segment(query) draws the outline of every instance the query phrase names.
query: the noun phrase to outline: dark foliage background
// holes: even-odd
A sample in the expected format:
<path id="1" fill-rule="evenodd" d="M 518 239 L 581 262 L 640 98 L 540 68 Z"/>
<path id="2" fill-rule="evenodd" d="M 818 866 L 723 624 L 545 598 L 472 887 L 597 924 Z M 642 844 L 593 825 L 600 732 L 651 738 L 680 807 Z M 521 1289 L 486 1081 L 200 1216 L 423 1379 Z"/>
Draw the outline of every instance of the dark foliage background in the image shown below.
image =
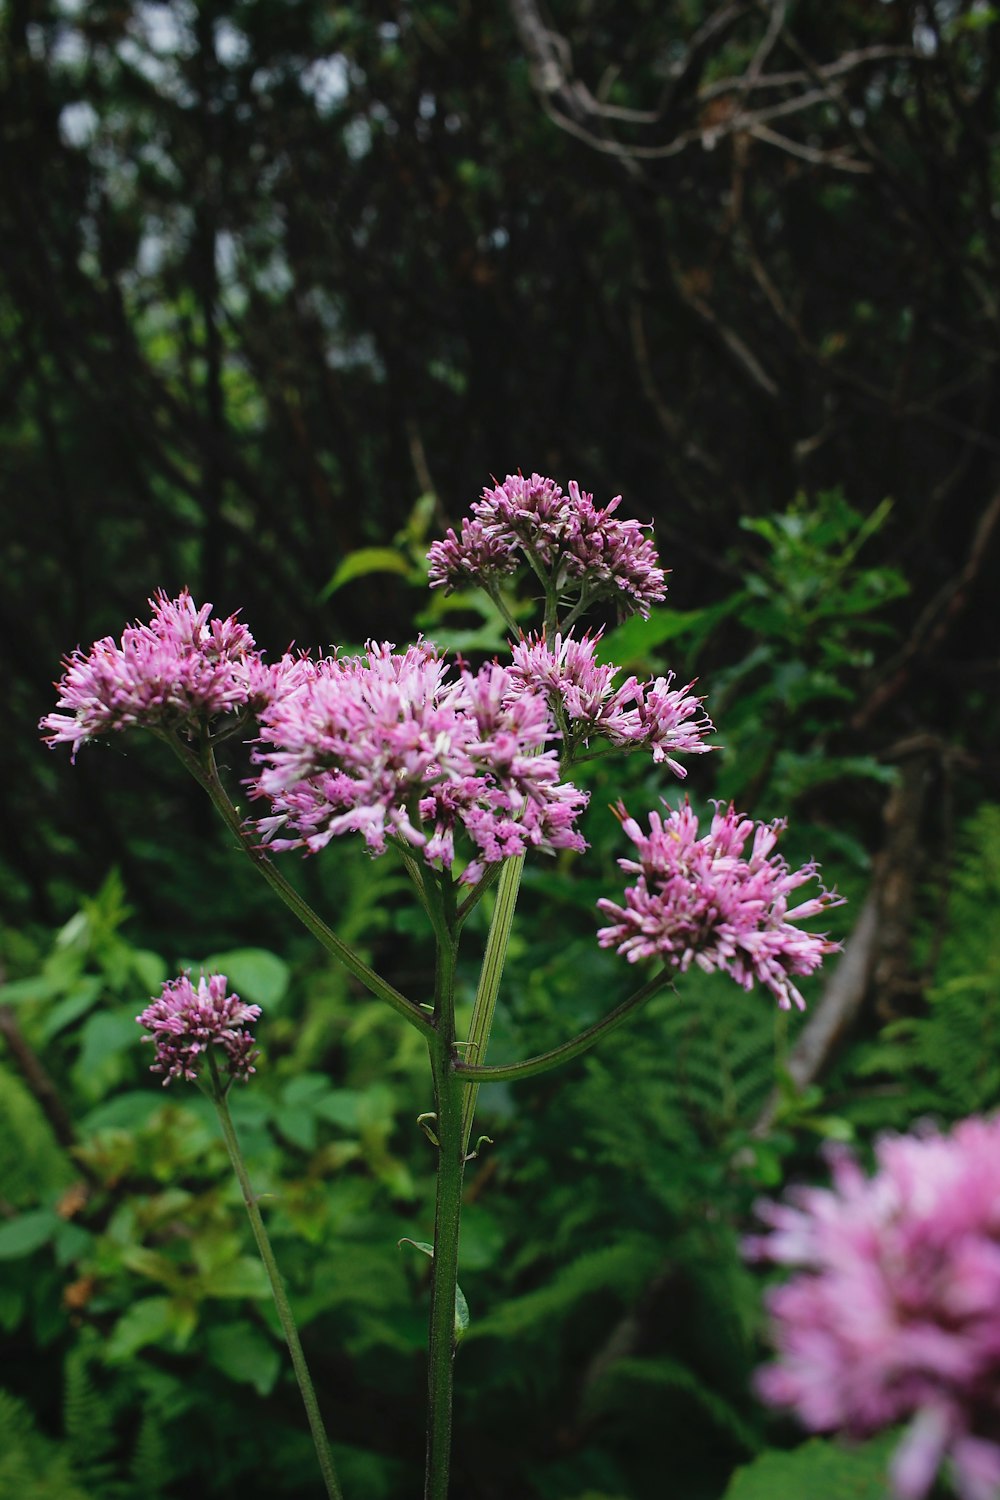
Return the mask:
<path id="1" fill-rule="evenodd" d="M 411 1494 L 419 1439 L 421 1291 L 393 1246 L 425 1214 L 430 1170 L 410 1121 L 425 1103 L 420 1061 L 317 960 L 237 864 L 198 793 L 140 739 L 49 757 L 35 736 L 62 653 L 142 615 L 150 592 L 183 587 L 245 617 L 266 649 L 411 635 L 489 644 L 489 620 L 426 601 L 420 563 L 429 539 L 458 519 L 489 475 L 538 468 L 652 521 L 672 583 L 667 608 L 616 641 L 630 664 L 699 673 L 727 750 L 695 771 L 692 796 L 731 795 L 760 816 L 792 814 L 792 854 L 816 852 L 853 901 L 844 929 L 858 974 L 816 991 L 813 1031 L 776 1035 L 770 1014 L 734 1026 L 726 991 L 689 989 L 573 1075 L 485 1105 L 505 1143 L 472 1180 L 470 1297 L 482 1314 L 463 1377 L 458 1494 L 617 1500 L 659 1496 L 667 1443 L 689 1500 L 721 1494 L 736 1463 L 792 1433 L 766 1428 L 747 1391 L 759 1302 L 734 1246 L 755 1191 L 815 1166 L 816 1138 L 995 1105 L 995 949 L 980 916 L 996 893 L 998 409 L 998 12 L 982 0 L 729 3 L 580 0 L 334 5 L 315 0 L 7 0 L 0 8 L 0 421 L 3 739 L 4 1074 L 10 1158 L 0 1185 L 0 1248 L 25 1284 L 0 1307 L 16 1370 L 0 1435 L 0 1493 L 96 1496 L 311 1493 L 296 1404 L 275 1365 L 267 1312 L 246 1282 L 249 1311 L 150 1262 L 192 1235 L 201 1278 L 243 1243 L 220 1159 L 195 1106 L 145 1092 L 125 1023 L 159 967 L 238 950 L 275 1005 L 271 1075 L 246 1110 L 261 1173 L 284 1183 L 287 1253 L 359 1494 Z M 592 864 L 539 871 L 527 893 L 498 1048 L 538 1050 L 610 1003 L 624 979 L 592 950 L 592 899 L 615 883 L 615 825 L 595 810 Z M 417 983 L 427 961 L 390 873 L 347 856 L 299 876 L 388 973 Z M 744 1476 L 732 1493 L 836 1494 L 838 1453 L 815 1445 L 781 1457 L 804 1477 Z M 321 1267 L 338 1235 L 371 1282 L 353 1313 Z M 267 1402 L 273 1454 L 265 1463 L 245 1425 L 247 1402 Z M 116 1331 L 135 1297 L 156 1303 L 140 1341 Z M 629 768 L 630 797 L 653 806 L 663 779 Z M 51 1213 L 82 1172 L 84 1200 L 61 1217 Z M 623 785 L 601 773 L 596 810 Z M 177 1456 L 185 1421 L 200 1437 Z"/>

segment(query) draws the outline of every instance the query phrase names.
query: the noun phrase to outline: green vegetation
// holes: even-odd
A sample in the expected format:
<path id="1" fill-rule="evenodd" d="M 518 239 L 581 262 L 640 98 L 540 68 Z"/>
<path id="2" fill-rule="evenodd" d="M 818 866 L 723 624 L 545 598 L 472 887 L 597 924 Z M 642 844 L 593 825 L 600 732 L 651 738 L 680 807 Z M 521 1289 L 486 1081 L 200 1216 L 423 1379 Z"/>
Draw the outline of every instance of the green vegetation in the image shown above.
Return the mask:
<path id="1" fill-rule="evenodd" d="M 793 4 L 771 35 L 767 7 L 551 2 L 545 20 L 561 37 L 545 75 L 533 4 L 393 4 L 9 0 L 0 7 L 0 255 L 3 685 L 9 714 L 0 787 L 0 1500 L 251 1500 L 318 1493 L 310 1440 L 209 1101 L 151 1077 L 134 1018 L 167 974 L 214 964 L 262 1011 L 260 1076 L 231 1103 L 304 1339 L 347 1500 L 405 1500 L 419 1492 L 429 1263 L 407 1245 L 431 1240 L 432 1150 L 415 1120 L 429 1108 L 423 1042 L 307 942 L 159 747 L 134 738 L 82 749 L 75 772 L 37 741 L 61 653 L 140 616 L 153 589 L 188 587 L 226 613 L 241 605 L 266 651 L 426 635 L 477 660 L 503 641 L 501 613 L 469 595 L 426 595 L 424 553 L 493 473 L 541 468 L 651 521 L 671 582 L 666 604 L 607 633 L 603 649 L 630 670 L 698 676 L 723 749 L 694 766 L 686 789 L 699 811 L 717 796 L 763 818 L 789 814 L 788 859 L 816 857 L 850 902 L 832 918 L 861 965 L 861 993 L 817 1053 L 806 1048 L 808 1023 L 831 998 L 814 982 L 805 1021 L 696 971 L 564 1074 L 481 1088 L 476 1124 L 493 1139 L 467 1168 L 460 1279 L 471 1319 L 459 1353 L 453 1500 L 661 1500 L 752 1500 L 875 1500 L 891 1438 L 846 1451 L 767 1416 L 751 1391 L 764 1346 L 761 1271 L 740 1259 L 757 1197 L 824 1174 L 820 1145 L 1000 1105 L 1000 833 L 996 640 L 999 16 L 981 3 Z M 596 899 L 620 890 L 621 832 L 608 803 L 646 812 L 675 790 L 654 767 L 593 762 L 579 776 L 592 793 L 588 856 L 527 864 L 489 1052 L 493 1063 L 554 1047 L 626 997 L 629 977 L 594 941 Z M 409 994 L 431 986 L 433 956 L 398 866 L 347 848 L 282 866 L 344 940 Z M 467 1024 L 478 975 L 471 959 L 458 971 L 459 1019 Z M 467 926 L 483 939 L 494 906 L 488 893 Z M 235 747 L 223 769 L 233 789 L 250 768 Z M 873 936 L 855 929 L 868 898 L 878 904 Z M 794 81 L 737 88 L 751 71 Z"/>

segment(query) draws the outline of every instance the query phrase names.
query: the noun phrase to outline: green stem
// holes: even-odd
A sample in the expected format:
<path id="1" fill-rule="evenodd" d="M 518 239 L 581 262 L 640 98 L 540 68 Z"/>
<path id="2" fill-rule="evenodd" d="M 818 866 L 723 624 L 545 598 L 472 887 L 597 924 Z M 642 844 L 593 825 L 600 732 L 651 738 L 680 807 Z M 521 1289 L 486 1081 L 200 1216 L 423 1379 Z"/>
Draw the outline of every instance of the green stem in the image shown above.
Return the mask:
<path id="1" fill-rule="evenodd" d="M 438 943 L 435 995 L 436 1033 L 429 1047 L 434 1084 L 438 1159 L 428 1358 L 428 1418 L 424 1500 L 448 1500 L 452 1424 L 453 1368 L 456 1340 L 456 1298 L 462 1189 L 465 1155 L 462 1131 L 462 1086 L 454 1073 L 454 981 L 458 944 L 452 936 Z"/>
<path id="2" fill-rule="evenodd" d="M 457 908 L 457 919 L 460 928 L 487 892 L 497 883 L 502 867 L 502 863 L 493 863 L 487 867 L 486 873 L 476 884 Z"/>
<path id="3" fill-rule="evenodd" d="M 505 861 L 500 873 L 495 906 L 474 1003 L 465 1056 L 480 1065 L 486 1054 L 518 896 L 524 861 L 522 853 Z M 468 1151 L 478 1094 L 478 1085 L 474 1084 L 466 1090 L 462 1108 L 462 1131 L 463 1153 Z"/>
<path id="4" fill-rule="evenodd" d="M 564 637 L 584 612 L 592 601 L 592 596 L 584 592 L 580 598 L 560 623 L 559 628 Z"/>
<path id="5" fill-rule="evenodd" d="M 220 779 L 213 751 L 209 745 L 200 757 L 172 736 L 167 740 L 181 761 L 207 793 L 246 856 L 278 896 L 327 951 L 355 976 L 371 993 L 387 1003 L 428 1038 L 434 1035 L 434 1023 L 422 1010 L 368 966 L 319 916 L 276 867 L 262 848 L 254 843 L 248 835 Z"/>
<path id="6" fill-rule="evenodd" d="M 240 1186 L 256 1244 L 269 1281 L 274 1301 L 303 1401 L 320 1468 L 329 1500 L 342 1500 L 342 1492 L 339 1486 L 317 1400 L 285 1289 L 241 1152 L 213 1053 L 209 1051 L 213 1088 L 213 1098 L 232 1165 Z"/>
<path id="7" fill-rule="evenodd" d="M 456 1060 L 452 1071 L 473 1090 L 479 1083 L 517 1080 L 546 1072 L 582 1054 L 619 1026 L 664 986 L 669 976 L 663 971 L 638 990 L 601 1020 L 559 1047 L 521 1062 L 507 1065 L 479 1066 Z"/>

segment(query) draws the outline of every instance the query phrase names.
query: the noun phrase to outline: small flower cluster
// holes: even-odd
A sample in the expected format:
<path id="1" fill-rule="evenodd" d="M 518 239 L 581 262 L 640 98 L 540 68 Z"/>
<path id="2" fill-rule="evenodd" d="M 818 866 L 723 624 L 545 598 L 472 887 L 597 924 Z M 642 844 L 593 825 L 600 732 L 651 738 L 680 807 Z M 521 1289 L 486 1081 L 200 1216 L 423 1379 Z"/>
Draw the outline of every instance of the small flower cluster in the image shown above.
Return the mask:
<path id="1" fill-rule="evenodd" d="M 444 539 L 433 543 L 429 552 L 429 584 L 450 589 L 467 582 L 489 587 L 499 577 L 513 572 L 524 556 L 540 571 L 552 577 L 557 593 L 576 588 L 587 601 L 604 596 L 616 597 L 626 611 L 637 611 L 647 618 L 651 605 L 665 598 L 665 576 L 645 527 L 635 520 L 623 521 L 614 516 L 622 497 L 616 497 L 603 510 L 594 505 L 592 495 L 581 491 L 577 481 L 570 481 L 567 494 L 552 480 L 533 472 L 529 479 L 520 474 L 507 476 L 503 484 L 485 488 L 480 500 L 472 504 L 472 518 L 464 518 L 460 537 L 450 527 Z"/>
<path id="2" fill-rule="evenodd" d="M 788 910 L 789 893 L 818 876 L 814 863 L 793 871 L 782 857 L 772 852 L 784 823 L 758 824 L 729 808 L 716 811 L 709 832 L 700 838 L 698 818 L 686 803 L 681 809 L 651 814 L 649 835 L 620 806 L 619 813 L 624 831 L 637 847 L 639 858 L 618 860 L 622 869 L 639 877 L 635 885 L 626 889 L 624 907 L 602 898 L 597 905 L 615 922 L 597 933 L 601 946 L 614 947 L 631 962 L 658 956 L 683 973 L 695 962 L 707 972 L 720 969 L 749 991 L 757 981 L 771 990 L 781 1009 L 805 1005 L 791 978 L 811 974 L 837 945 L 820 935 L 801 930 L 796 925 L 842 900 L 821 887 L 820 894 Z M 748 860 L 742 854 L 752 834 L 753 840 Z"/>
<path id="3" fill-rule="evenodd" d="M 49 744 L 71 743 L 74 758 L 81 744 L 107 732 L 139 726 L 163 730 L 183 730 L 260 703 L 268 692 L 269 670 L 263 665 L 250 631 L 233 616 L 212 620 L 210 603 L 197 608 L 186 589 L 173 601 L 161 593 L 149 601 L 154 615 L 149 623 L 126 627 L 119 645 L 110 636 L 97 641 L 86 655 L 77 650 L 64 661 L 65 672 L 58 684 L 58 708 L 69 712 L 48 714 L 40 723 Z"/>
<path id="4" fill-rule="evenodd" d="M 527 687 L 546 694 L 564 728 L 570 753 L 593 737 L 604 738 L 617 747 L 651 747 L 654 762 L 665 762 L 673 773 L 683 779 L 688 771 L 674 758 L 678 753 L 703 754 L 713 748 L 703 742 L 714 727 L 702 708 L 703 700 L 691 694 L 692 684 L 674 690 L 671 677 L 660 677 L 641 685 L 633 675 L 615 689 L 616 667 L 596 662 L 599 637 L 556 634 L 551 649 L 543 636 L 529 635 L 513 647 L 513 673 Z"/>
<path id="5" fill-rule="evenodd" d="M 797 1269 L 801 1273 L 769 1294 L 769 1307 L 780 1361 L 759 1372 L 759 1390 L 770 1403 L 793 1409 L 812 1430 L 843 1429 L 856 1437 L 913 1418 L 891 1465 L 891 1478 L 898 1500 L 921 1500 L 930 1490 L 943 1460 L 948 1458 L 962 1500 L 995 1500 L 1000 1491 L 1000 1121 L 975 1118 L 960 1123 L 950 1135 L 887 1137 L 878 1142 L 876 1175 L 868 1179 L 845 1151 L 833 1158 L 833 1189 L 796 1189 L 787 1204 L 764 1204 L 760 1210 L 773 1232 L 749 1243 L 750 1253 Z"/>
<path id="6" fill-rule="evenodd" d="M 185 974 L 164 984 L 162 991 L 135 1020 L 150 1033 L 141 1040 L 155 1043 L 155 1060 L 149 1071 L 164 1074 L 164 1086 L 177 1077 L 194 1082 L 202 1059 L 210 1047 L 218 1048 L 224 1058 L 227 1078 L 246 1081 L 255 1070 L 254 1064 L 258 1055 L 250 1027 L 261 1015 L 260 1006 L 244 1004 L 235 993 L 228 993 L 228 979 L 223 975 L 201 976 L 196 988 Z"/>
<path id="7" fill-rule="evenodd" d="M 276 849 L 303 846 L 315 853 L 340 833 L 360 831 L 373 854 L 383 852 L 390 837 L 420 848 L 427 862 L 449 868 L 455 859 L 455 833 L 464 828 L 478 851 L 461 878 L 473 884 L 487 865 L 534 847 L 583 849 L 586 845 L 574 826 L 588 796 L 560 778 L 556 751 L 544 747 L 554 733 L 547 700 L 518 681 L 510 670 L 493 663 L 474 674 L 464 670 L 449 676 L 447 662 L 423 641 L 397 654 L 389 644 L 369 644 L 365 657 L 289 661 L 261 715 L 262 772 L 253 784 L 254 795 L 269 798 L 274 812 L 257 825 Z M 275 838 L 286 828 L 294 837 Z"/>

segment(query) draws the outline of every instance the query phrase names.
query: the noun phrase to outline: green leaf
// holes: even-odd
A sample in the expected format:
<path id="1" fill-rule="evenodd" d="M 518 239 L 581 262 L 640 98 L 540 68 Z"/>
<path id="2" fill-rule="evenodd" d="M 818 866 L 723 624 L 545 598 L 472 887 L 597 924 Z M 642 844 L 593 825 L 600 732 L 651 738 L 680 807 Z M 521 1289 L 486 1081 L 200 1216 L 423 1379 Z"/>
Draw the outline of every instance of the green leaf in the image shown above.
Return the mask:
<path id="1" fill-rule="evenodd" d="M 266 1010 L 273 1009 L 279 1005 L 287 990 L 290 976 L 288 965 L 277 955 L 265 949 L 248 947 L 211 955 L 203 964 L 204 971 L 222 973 L 226 975 L 233 989 L 246 1002 L 259 1005 Z"/>
<path id="2" fill-rule="evenodd" d="M 205 1297 L 263 1299 L 269 1297 L 270 1289 L 265 1270 L 260 1260 L 246 1256 L 214 1268 L 200 1280 L 200 1291 Z"/>
<path id="3" fill-rule="evenodd" d="M 455 1301 L 455 1320 L 454 1333 L 456 1345 L 464 1337 L 470 1327 L 470 1316 L 468 1303 L 460 1287 L 456 1284 Z M 434 1248 L 432 1243 L 417 1241 L 404 1236 L 398 1243 L 400 1247 L 406 1243 L 430 1258 L 434 1259 Z"/>
<path id="4" fill-rule="evenodd" d="M 76 989 L 54 1006 L 45 1019 L 41 1034 L 43 1041 L 47 1041 L 70 1025 L 92 1008 L 100 996 L 103 985 L 100 978 L 91 976 L 81 981 Z"/>
<path id="5" fill-rule="evenodd" d="M 455 1340 L 457 1344 L 465 1336 L 470 1324 L 470 1314 L 467 1301 L 460 1287 L 456 1284 L 455 1327 Z"/>
<path id="6" fill-rule="evenodd" d="M 252 1385 L 259 1396 L 266 1397 L 274 1387 L 282 1367 L 282 1353 L 262 1331 L 245 1322 L 209 1330 L 206 1341 L 208 1357 L 211 1363 L 234 1382 Z"/>
<path id="7" fill-rule="evenodd" d="M 274 1113 L 274 1124 L 286 1141 L 306 1152 L 314 1151 L 317 1143 L 317 1129 L 315 1112 L 306 1107 L 285 1106 L 277 1108 Z"/>
<path id="8" fill-rule="evenodd" d="M 338 1089 L 317 1100 L 313 1106 L 314 1112 L 322 1118 L 353 1133 L 359 1129 L 361 1113 L 362 1094 L 357 1090 Z"/>
<path id="9" fill-rule="evenodd" d="M 581 1299 L 610 1287 L 623 1301 L 637 1293 L 662 1262 L 662 1250 L 651 1241 L 637 1236 L 582 1255 L 559 1269 L 546 1285 L 503 1303 L 475 1325 L 473 1336 L 508 1337 L 531 1333 L 540 1336 Z"/>
<path id="10" fill-rule="evenodd" d="M 63 1222 L 52 1209 L 39 1209 L 21 1215 L 0 1225 L 0 1260 L 14 1260 L 30 1254 L 51 1241 Z"/>
<path id="11" fill-rule="evenodd" d="M 62 1221 L 54 1236 L 54 1244 L 57 1264 L 61 1267 L 67 1267 L 80 1259 L 94 1245 L 94 1235 L 80 1225 L 70 1222 Z"/>
<path id="12" fill-rule="evenodd" d="M 24 1290 L 10 1285 L 0 1281 L 0 1331 L 9 1332 L 18 1326 L 27 1309 L 27 1298 Z"/>
<path id="13" fill-rule="evenodd" d="M 158 1282 L 172 1289 L 178 1290 L 183 1283 L 184 1275 L 178 1263 L 163 1253 L 142 1245 L 126 1245 L 121 1252 L 122 1265 L 136 1274 Z"/>
<path id="14" fill-rule="evenodd" d="M 151 950 L 135 949 L 131 953 L 131 960 L 134 973 L 141 984 L 151 995 L 158 991 L 169 976 L 168 966 L 163 958 Z"/>
<path id="15" fill-rule="evenodd" d="M 629 1411 L 634 1409 L 637 1390 L 644 1387 L 654 1393 L 659 1392 L 666 1403 L 674 1392 L 680 1392 L 698 1404 L 720 1430 L 733 1438 L 748 1452 L 757 1453 L 761 1446 L 758 1433 L 735 1407 L 680 1360 L 663 1355 L 651 1358 L 622 1358 L 609 1366 L 585 1395 L 584 1404 L 588 1415 L 608 1414 L 616 1410 Z"/>
<path id="16" fill-rule="evenodd" d="M 93 1079 L 105 1071 L 105 1065 L 115 1059 L 123 1052 L 139 1042 L 141 1034 L 135 1020 L 135 1011 L 131 1009 L 127 1011 L 101 1011 L 91 1016 L 83 1029 L 81 1051 L 74 1070 L 79 1080 Z"/>
<path id="17" fill-rule="evenodd" d="M 364 547 L 351 552 L 344 557 L 319 595 L 319 602 L 323 602 L 350 581 L 374 573 L 391 573 L 408 577 L 413 570 L 411 565 L 401 553 L 391 548 L 383 547 Z"/>
<path id="18" fill-rule="evenodd" d="M 409 1245 L 433 1260 L 434 1254 L 434 1247 L 432 1243 L 416 1241 L 408 1237 L 403 1237 L 398 1242 L 398 1246 Z"/>
<path id="19" fill-rule="evenodd" d="M 130 1358 L 141 1348 L 164 1339 L 174 1331 L 176 1323 L 172 1299 L 164 1296 L 151 1296 L 133 1303 L 120 1317 L 111 1332 L 105 1345 L 104 1356 L 109 1363 L 121 1362 Z"/>
<path id="20" fill-rule="evenodd" d="M 886 1472 L 888 1457 L 899 1439 L 898 1431 L 850 1448 L 831 1441 L 815 1438 L 792 1452 L 770 1450 L 737 1471 L 725 1494 L 724 1500 L 798 1500 L 886 1500 Z"/>

